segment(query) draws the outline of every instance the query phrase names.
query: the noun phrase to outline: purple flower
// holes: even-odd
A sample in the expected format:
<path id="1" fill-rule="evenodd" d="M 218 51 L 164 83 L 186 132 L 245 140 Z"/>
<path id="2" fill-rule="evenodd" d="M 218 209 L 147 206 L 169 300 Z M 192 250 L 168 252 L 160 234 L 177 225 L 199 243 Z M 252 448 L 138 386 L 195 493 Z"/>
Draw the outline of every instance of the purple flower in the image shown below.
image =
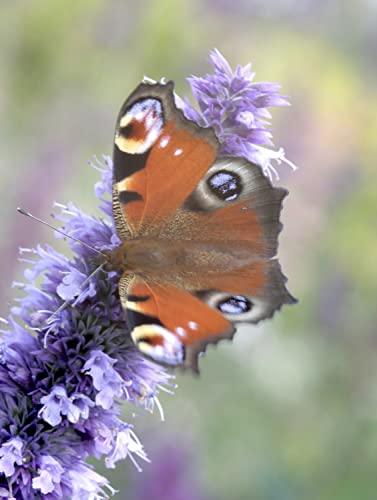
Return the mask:
<path id="1" fill-rule="evenodd" d="M 33 478 L 32 483 L 33 488 L 37 490 L 40 489 L 42 494 L 45 494 L 53 492 L 61 482 L 61 477 L 64 472 L 64 469 L 57 460 L 50 456 L 41 456 L 39 462 L 39 475 Z"/>
<path id="2" fill-rule="evenodd" d="M 145 461 L 149 461 L 139 440 L 136 435 L 132 430 L 130 426 L 119 421 L 119 426 L 113 436 L 111 449 L 105 460 L 106 466 L 109 468 L 115 468 L 115 463 L 120 460 L 125 459 L 128 455 L 136 467 L 140 472 L 141 470 L 133 455 L 136 455 Z"/>
<path id="3" fill-rule="evenodd" d="M 134 476 L 134 481 L 133 494 L 129 495 L 130 500 L 204 500 L 209 498 L 204 492 L 203 484 L 200 484 L 197 464 L 188 442 L 180 436 L 171 436 L 171 443 L 164 443 L 160 442 L 154 450 L 154 459 L 150 467 L 146 468 L 142 476 L 138 475 Z"/>
<path id="4" fill-rule="evenodd" d="M 4 443 L 0 448 L 0 472 L 4 473 L 8 477 L 12 476 L 15 471 L 15 464 L 20 465 L 22 464 L 22 457 L 23 459 L 22 451 L 24 447 L 23 441 L 19 438 L 15 437 Z"/>
<path id="5" fill-rule="evenodd" d="M 91 469 L 88 465 L 81 463 L 75 468 L 68 471 L 66 480 L 73 485 L 71 496 L 71 500 L 81 500 L 85 499 L 92 500 L 99 500 L 104 498 L 108 498 L 105 488 L 113 495 L 116 491 L 111 487 L 106 479 Z"/>
<path id="6" fill-rule="evenodd" d="M 41 398 L 40 402 L 43 406 L 38 413 L 40 417 L 54 427 L 62 422 L 62 416 L 67 416 L 67 419 L 72 423 L 76 423 L 81 419 L 87 419 L 89 415 L 89 411 L 91 407 L 95 406 L 93 401 L 83 394 L 75 393 L 69 397 L 67 396 L 66 389 L 61 386 L 55 386 L 52 390 L 50 394 Z"/>
<path id="7" fill-rule="evenodd" d="M 78 269 L 74 269 L 70 272 L 67 272 L 63 278 L 61 284 L 57 288 L 57 293 L 62 300 L 67 300 L 73 297 L 78 297 L 78 303 L 83 302 L 88 298 L 94 297 L 96 293 L 95 286 L 93 283 L 90 283 L 85 293 L 81 293 L 81 287 L 87 277 L 87 274 L 79 271 Z"/>
<path id="8" fill-rule="evenodd" d="M 271 148 L 273 144 L 271 131 L 267 128 L 271 116 L 267 108 L 274 106 L 289 106 L 287 98 L 279 94 L 280 88 L 279 84 L 268 82 L 252 83 L 255 75 L 251 70 L 251 65 L 237 66 L 234 73 L 229 64 L 219 51 L 215 48 L 210 55 L 210 62 L 215 70 L 213 75 L 208 74 L 203 78 L 193 76 L 187 79 L 199 107 L 199 111 L 192 107 L 187 97 L 183 100 L 176 96 L 177 105 L 182 109 L 187 118 L 195 121 L 204 127 L 213 127 L 221 145 L 220 153 L 229 156 L 239 156 L 245 158 L 261 167 L 265 175 L 271 178 L 273 174 L 278 179 L 278 173 L 272 162 L 285 162 L 293 169 L 298 168 L 287 159 L 282 148 L 277 151 Z"/>
<path id="9" fill-rule="evenodd" d="M 84 365 L 83 370 L 89 374 L 92 378 L 94 387 L 98 392 L 95 400 L 97 405 L 105 409 L 110 409 L 116 397 L 121 397 L 123 393 L 127 394 L 125 387 L 132 384 L 130 380 L 127 384 L 113 367 L 116 361 L 101 351 L 96 350 L 91 353 L 89 360 Z"/>

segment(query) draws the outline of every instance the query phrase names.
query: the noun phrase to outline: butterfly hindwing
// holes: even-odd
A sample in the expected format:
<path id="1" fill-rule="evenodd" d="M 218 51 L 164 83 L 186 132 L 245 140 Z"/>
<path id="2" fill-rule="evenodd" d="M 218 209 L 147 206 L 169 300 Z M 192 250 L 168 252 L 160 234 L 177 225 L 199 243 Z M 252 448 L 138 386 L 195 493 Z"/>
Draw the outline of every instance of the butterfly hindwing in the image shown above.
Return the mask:
<path id="1" fill-rule="evenodd" d="M 197 292 L 199 297 L 211 307 L 220 312 L 232 323 L 257 323 L 264 319 L 269 318 L 285 304 L 292 304 L 296 302 L 285 287 L 286 278 L 281 271 L 279 263 L 276 259 L 263 260 L 229 272 L 222 273 L 218 276 L 207 281 L 208 289 Z"/>
<path id="2" fill-rule="evenodd" d="M 143 353 L 160 363 L 188 368 L 198 372 L 198 355 L 206 349 L 207 345 L 226 338 L 232 338 L 235 328 L 233 324 L 245 322 L 256 323 L 270 316 L 285 303 L 292 303 L 294 300 L 284 286 L 285 279 L 281 272 L 278 262 L 274 259 L 260 261 L 225 272 L 204 272 L 199 275 L 188 276 L 183 272 L 169 273 L 158 281 L 145 277 L 124 275 L 120 282 L 120 295 L 133 341 Z"/>
<path id="3" fill-rule="evenodd" d="M 130 280 L 126 277 L 128 284 L 121 299 L 126 312 L 128 324 L 131 330 L 131 337 L 141 352 L 159 362 L 171 365 L 178 365 L 198 371 L 198 354 L 203 351 L 209 342 L 231 337 L 235 330 L 231 323 L 219 312 L 211 308 L 199 298 L 180 288 L 171 283 L 147 281 L 140 277 L 135 276 Z"/>

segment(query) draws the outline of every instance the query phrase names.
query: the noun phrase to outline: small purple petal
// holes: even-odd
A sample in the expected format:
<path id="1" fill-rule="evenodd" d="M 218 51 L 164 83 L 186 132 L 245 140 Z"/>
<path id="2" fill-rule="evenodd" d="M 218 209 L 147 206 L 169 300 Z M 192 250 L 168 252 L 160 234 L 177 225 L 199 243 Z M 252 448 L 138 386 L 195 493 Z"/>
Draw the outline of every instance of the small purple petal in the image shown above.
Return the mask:
<path id="1" fill-rule="evenodd" d="M 16 500 L 14 496 L 10 494 L 9 490 L 8 490 L 4 488 L 0 487 L 0 499 L 12 500 Z"/>
<path id="2" fill-rule="evenodd" d="M 104 488 L 108 489 L 112 496 L 116 491 L 109 484 L 107 479 L 102 476 L 91 469 L 89 465 L 85 464 L 79 464 L 75 469 L 71 469 L 67 474 L 68 477 L 73 486 L 71 500 L 95 499 L 106 498 L 108 497 L 105 492 Z"/>
<path id="3" fill-rule="evenodd" d="M 53 426 L 60 424 L 62 420 L 62 416 L 66 416 L 71 423 L 76 423 L 81 419 L 87 419 L 89 415 L 89 409 L 94 407 L 94 402 L 84 395 L 79 393 L 75 393 L 68 398 L 65 388 L 61 386 L 55 386 L 49 395 L 42 397 L 40 401 L 44 405 L 39 412 L 39 415 L 48 423 Z"/>
<path id="4" fill-rule="evenodd" d="M 12 476 L 15 471 L 15 464 L 22 465 L 22 461 L 23 457 L 22 452 L 24 445 L 23 441 L 19 438 L 15 437 L 4 443 L 0 448 L 0 472 L 4 473 L 8 477 Z"/>
<path id="5" fill-rule="evenodd" d="M 91 353 L 90 359 L 85 364 L 83 368 L 92 378 L 94 387 L 99 391 L 96 397 L 96 404 L 105 409 L 109 409 L 112 405 L 115 398 L 117 397 L 121 397 L 123 392 L 123 386 L 127 383 L 112 366 L 117 362 L 101 351 L 96 350 Z"/>
<path id="6" fill-rule="evenodd" d="M 39 415 L 48 423 L 53 426 L 57 426 L 62 420 L 62 408 L 67 398 L 67 394 L 65 388 L 61 386 L 55 386 L 49 395 L 42 397 L 40 401 L 43 405 L 43 406 L 39 412 Z"/>
<path id="7" fill-rule="evenodd" d="M 95 405 L 93 401 L 85 395 L 81 394 L 74 394 L 69 398 L 67 406 L 63 413 L 67 415 L 68 420 L 72 423 L 76 423 L 80 420 L 86 420 L 89 416 L 90 407 L 92 409 Z"/>
<path id="8" fill-rule="evenodd" d="M 44 494 L 52 493 L 55 489 L 56 485 L 60 483 L 62 474 L 64 473 L 64 469 L 57 460 L 50 456 L 41 456 L 39 463 L 39 475 L 32 479 L 32 488 L 41 490 L 41 493 Z"/>
<path id="9" fill-rule="evenodd" d="M 105 459 L 106 468 L 114 468 L 117 461 L 124 459 L 129 456 L 137 469 L 141 472 L 141 469 L 133 456 L 134 454 L 145 461 L 149 461 L 140 442 L 135 433 L 131 430 L 130 426 L 124 424 L 120 422 L 120 427 L 117 431 L 114 438 L 112 449 Z"/>

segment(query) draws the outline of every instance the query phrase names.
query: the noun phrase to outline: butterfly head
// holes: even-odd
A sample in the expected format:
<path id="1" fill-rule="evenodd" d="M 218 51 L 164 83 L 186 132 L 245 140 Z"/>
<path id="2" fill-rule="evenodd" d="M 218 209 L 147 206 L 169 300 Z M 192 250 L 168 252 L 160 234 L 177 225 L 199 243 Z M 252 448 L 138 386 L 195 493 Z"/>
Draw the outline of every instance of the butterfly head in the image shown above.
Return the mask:
<path id="1" fill-rule="evenodd" d="M 109 272 L 115 271 L 121 274 L 126 270 L 127 255 L 128 253 L 126 246 L 123 242 L 121 245 L 117 247 L 113 250 L 106 250 L 103 252 L 105 255 L 104 262 L 102 261 L 104 265 L 104 271 Z"/>

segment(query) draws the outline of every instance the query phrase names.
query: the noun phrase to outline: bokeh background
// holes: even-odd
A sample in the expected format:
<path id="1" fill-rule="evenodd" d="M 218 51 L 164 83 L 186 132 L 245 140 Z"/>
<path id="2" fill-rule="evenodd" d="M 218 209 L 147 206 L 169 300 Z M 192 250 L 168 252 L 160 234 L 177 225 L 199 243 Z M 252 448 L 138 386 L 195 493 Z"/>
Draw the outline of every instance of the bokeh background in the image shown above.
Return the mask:
<path id="1" fill-rule="evenodd" d="M 176 396 L 161 395 L 166 421 L 161 423 L 158 415 L 142 414 L 132 421 L 152 460 L 139 474 L 128 460 L 109 474 L 121 500 L 375 500 L 377 483 L 377 365 L 376 361 L 377 285 L 377 64 L 376 0 L 157 0 L 142 1 L 124 0 L 0 0 L 0 170 L 1 174 L 0 253 L 1 273 L 0 314 L 5 316 L 16 291 L 10 284 L 22 276 L 23 266 L 17 260 L 17 249 L 55 240 L 51 232 L 15 213 L 18 204 L 47 219 L 53 202 L 71 200 L 92 214 L 98 211 L 92 188 L 98 176 L 86 163 L 94 154 L 111 153 L 114 121 L 121 103 L 145 74 L 158 80 L 162 75 L 174 80 L 181 96 L 189 91 L 185 76 L 208 72 L 208 53 L 217 46 L 232 64 L 252 62 L 258 80 L 280 81 L 293 106 L 272 111 L 275 143 L 285 147 L 288 158 L 301 167 L 295 174 L 283 167 L 280 183 L 291 191 L 283 210 L 284 230 L 280 239 L 280 258 L 292 293 L 300 299 L 299 305 L 286 308 L 269 323 L 240 331 L 233 342 L 210 348 L 201 363 L 201 378 L 178 375 Z M 68 253 L 68 244 L 53 242 Z M 123 408 L 130 421 L 132 408 Z"/>

